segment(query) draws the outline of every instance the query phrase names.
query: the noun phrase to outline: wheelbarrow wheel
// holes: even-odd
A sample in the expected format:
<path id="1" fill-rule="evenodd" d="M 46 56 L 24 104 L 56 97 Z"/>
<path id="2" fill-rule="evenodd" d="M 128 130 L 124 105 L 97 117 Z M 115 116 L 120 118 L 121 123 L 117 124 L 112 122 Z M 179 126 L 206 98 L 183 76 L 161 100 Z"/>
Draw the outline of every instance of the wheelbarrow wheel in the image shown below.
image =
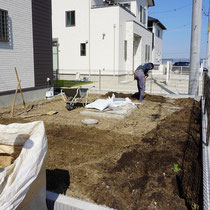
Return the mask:
<path id="1" fill-rule="evenodd" d="M 69 104 L 71 103 L 67 103 L 66 105 L 66 109 L 70 111 L 74 109 L 75 109 L 75 107 L 74 103 Z"/>

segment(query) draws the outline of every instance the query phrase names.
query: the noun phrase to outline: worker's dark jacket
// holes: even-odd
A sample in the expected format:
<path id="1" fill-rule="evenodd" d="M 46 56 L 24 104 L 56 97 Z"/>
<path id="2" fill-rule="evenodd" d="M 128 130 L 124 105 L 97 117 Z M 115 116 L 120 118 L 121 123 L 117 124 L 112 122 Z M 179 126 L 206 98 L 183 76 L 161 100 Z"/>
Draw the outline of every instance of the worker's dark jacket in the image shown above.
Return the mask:
<path id="1" fill-rule="evenodd" d="M 136 70 L 135 69 L 135 73 L 141 70 L 143 71 L 145 76 L 149 75 L 148 74 L 149 69 L 150 70 L 153 65 L 152 63 L 146 63 L 146 64 L 138 66 Z"/>

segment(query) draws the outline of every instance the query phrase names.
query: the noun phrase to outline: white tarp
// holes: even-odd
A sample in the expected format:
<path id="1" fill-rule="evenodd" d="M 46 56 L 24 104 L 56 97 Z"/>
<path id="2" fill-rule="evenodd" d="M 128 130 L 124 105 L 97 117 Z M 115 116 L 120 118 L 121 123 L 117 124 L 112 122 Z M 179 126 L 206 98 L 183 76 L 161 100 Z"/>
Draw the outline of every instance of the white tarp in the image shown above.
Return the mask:
<path id="1" fill-rule="evenodd" d="M 128 98 L 115 98 L 115 97 L 114 93 L 110 99 L 110 97 L 107 99 L 98 99 L 92 103 L 89 104 L 84 107 L 87 108 L 97 109 L 101 111 L 102 111 L 107 108 L 113 108 L 125 106 L 130 106 L 130 105 L 134 106 L 134 102 L 133 104 L 132 101 Z"/>
<path id="2" fill-rule="evenodd" d="M 43 164 L 46 153 L 48 148 L 46 135 L 45 132 L 44 123 L 40 121 L 30 123 L 20 124 L 0 125 L 0 144 L 11 145 L 23 145 L 21 152 L 17 159 L 10 165 L 5 168 L 0 170 L 0 210 L 12 210 L 18 208 L 18 207 L 24 199 L 29 191 L 33 191 L 30 198 L 26 202 L 28 207 L 25 208 L 21 206 L 21 209 L 40 209 L 46 209 L 45 194 L 40 196 L 39 194 L 46 191 L 46 185 L 43 186 L 43 182 L 39 180 L 37 181 L 41 169 L 45 172 L 43 169 Z M 41 185 L 39 186 L 35 185 L 36 189 L 35 191 L 29 189 L 35 180 Z M 42 174 L 42 178 L 47 179 Z"/>
<path id="3" fill-rule="evenodd" d="M 87 108 L 94 108 L 99 110 L 102 111 L 110 106 L 111 102 L 111 101 L 110 99 L 104 100 L 106 99 L 98 99 L 92 103 L 89 104 L 84 107 Z"/>

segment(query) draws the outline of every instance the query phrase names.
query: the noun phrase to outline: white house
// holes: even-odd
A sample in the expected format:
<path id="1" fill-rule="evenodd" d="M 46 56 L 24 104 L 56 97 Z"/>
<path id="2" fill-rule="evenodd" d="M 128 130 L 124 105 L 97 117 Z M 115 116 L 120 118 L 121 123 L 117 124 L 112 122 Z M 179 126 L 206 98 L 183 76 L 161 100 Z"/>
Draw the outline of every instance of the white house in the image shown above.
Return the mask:
<path id="1" fill-rule="evenodd" d="M 51 0 L 41 1 L 43 0 L 26 0 L 10 1 L 0 0 L 0 107 L 5 107 L 12 104 L 14 93 L 18 84 L 14 68 L 17 67 L 18 74 L 21 81 L 21 86 L 23 90 L 26 101 L 44 98 L 46 91 L 48 87 L 47 78 L 53 79 L 52 56 L 52 35 L 51 12 Z M 21 99 L 18 94 L 17 103 L 21 103 Z"/>
<path id="2" fill-rule="evenodd" d="M 75 74 L 78 72 L 81 74 L 98 74 L 99 70 L 103 70 L 101 74 L 112 75 L 121 75 L 131 73 L 139 65 L 146 62 L 152 61 L 152 32 L 147 28 L 148 20 L 148 8 L 155 5 L 153 0 L 52 0 L 52 19 L 53 29 L 54 51 L 54 68 L 58 70 L 60 74 Z M 58 60 L 56 57 L 58 52 Z"/>
<path id="3" fill-rule="evenodd" d="M 152 31 L 153 32 L 153 36 L 152 53 L 152 62 L 155 64 L 161 64 L 162 62 L 162 46 L 163 30 L 166 30 L 166 27 L 157 19 L 150 17 L 148 17 L 148 29 Z"/>

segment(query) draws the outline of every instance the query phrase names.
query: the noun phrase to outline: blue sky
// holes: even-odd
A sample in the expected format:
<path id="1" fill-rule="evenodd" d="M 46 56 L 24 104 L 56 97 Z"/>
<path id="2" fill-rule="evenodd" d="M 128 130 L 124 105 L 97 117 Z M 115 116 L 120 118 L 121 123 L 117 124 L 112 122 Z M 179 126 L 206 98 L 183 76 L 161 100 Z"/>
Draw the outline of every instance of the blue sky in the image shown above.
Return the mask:
<path id="1" fill-rule="evenodd" d="M 167 28 L 163 35 L 163 58 L 190 58 L 190 44 L 191 38 L 192 6 L 193 0 L 175 0 L 177 1 L 169 0 L 155 0 L 155 6 L 149 8 L 149 16 L 159 19 L 162 24 Z M 206 56 L 207 37 L 208 27 L 208 20 L 209 0 L 203 0 L 202 13 L 202 23 L 201 46 L 201 58 L 205 58 Z"/>

